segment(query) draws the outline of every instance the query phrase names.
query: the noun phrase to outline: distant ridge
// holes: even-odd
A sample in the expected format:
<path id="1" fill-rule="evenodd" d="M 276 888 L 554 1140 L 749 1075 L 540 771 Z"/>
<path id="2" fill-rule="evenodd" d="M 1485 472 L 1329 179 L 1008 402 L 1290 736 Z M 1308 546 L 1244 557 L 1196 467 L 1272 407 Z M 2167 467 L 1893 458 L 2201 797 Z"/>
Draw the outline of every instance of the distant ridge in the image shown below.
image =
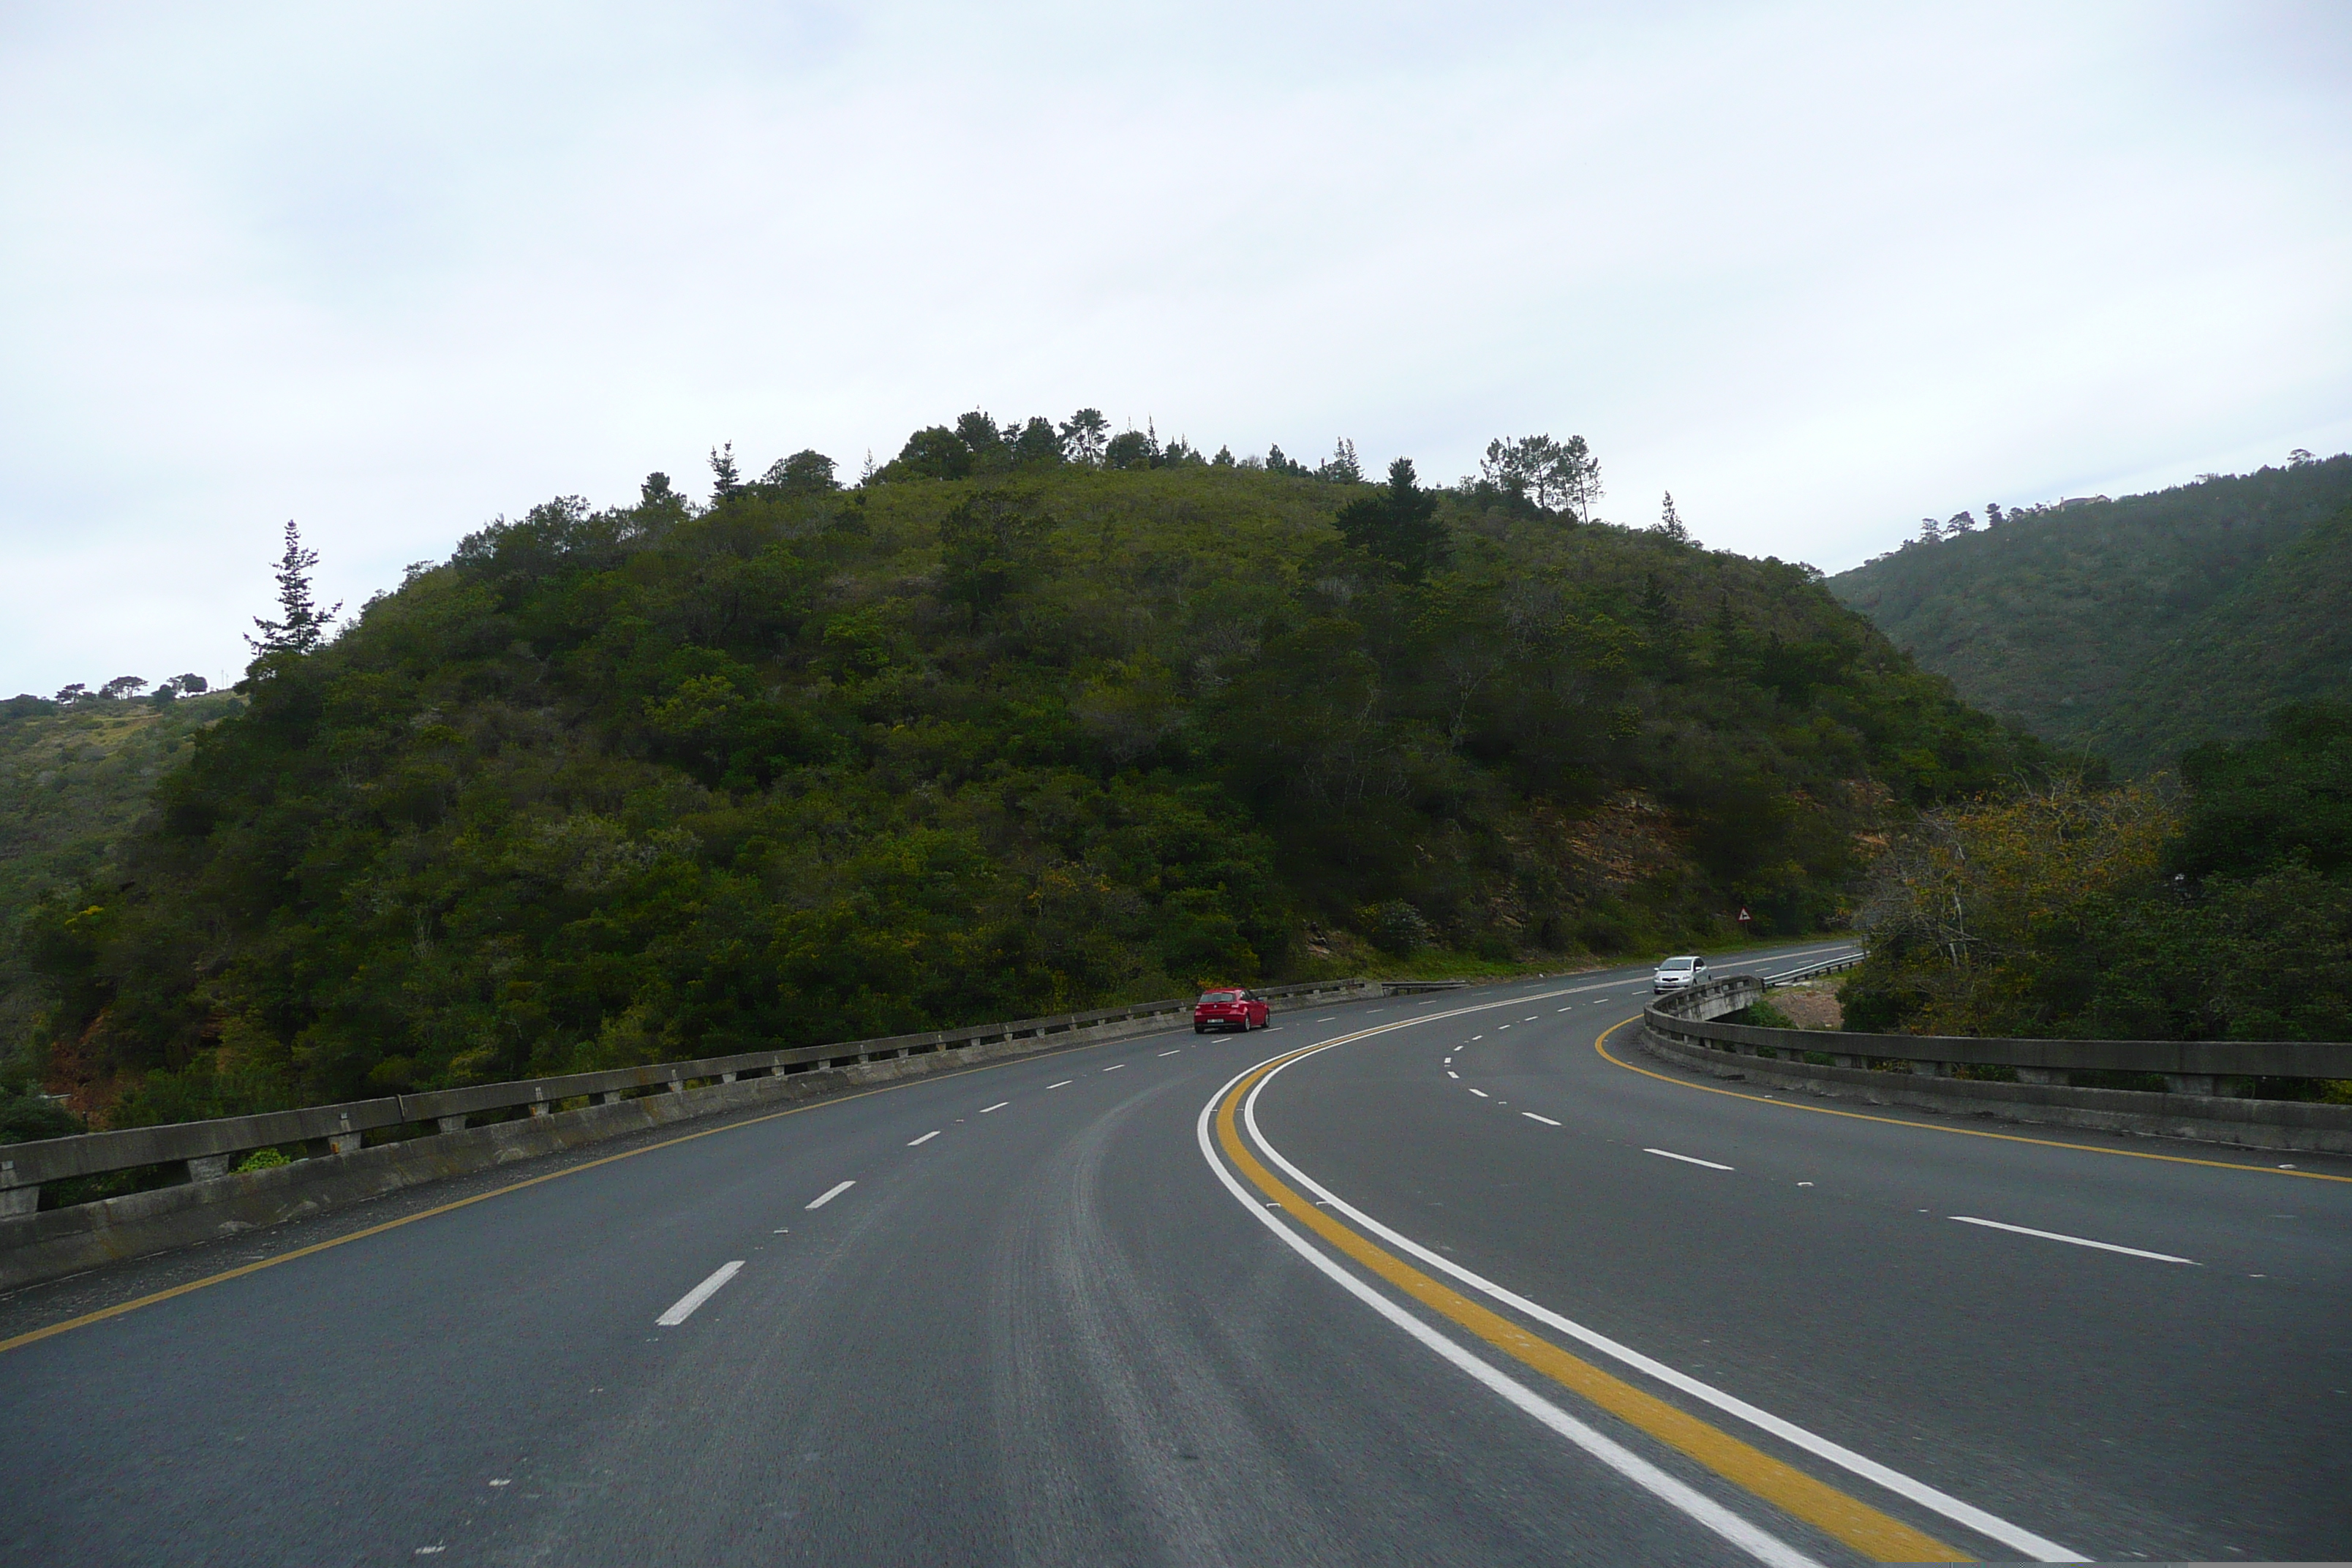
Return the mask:
<path id="1" fill-rule="evenodd" d="M 2284 702 L 2352 692 L 2352 455 L 2341 455 L 2116 500 L 2075 500 L 2039 511 L 2010 513 L 1998 526 L 1918 542 L 1827 581 L 1831 591 L 1977 705 L 2017 721 L 2044 740 L 2105 755 L 2127 774 L 2169 764 L 2185 748 L 2213 739 L 2242 740 L 2259 731 L 2261 714 Z"/>

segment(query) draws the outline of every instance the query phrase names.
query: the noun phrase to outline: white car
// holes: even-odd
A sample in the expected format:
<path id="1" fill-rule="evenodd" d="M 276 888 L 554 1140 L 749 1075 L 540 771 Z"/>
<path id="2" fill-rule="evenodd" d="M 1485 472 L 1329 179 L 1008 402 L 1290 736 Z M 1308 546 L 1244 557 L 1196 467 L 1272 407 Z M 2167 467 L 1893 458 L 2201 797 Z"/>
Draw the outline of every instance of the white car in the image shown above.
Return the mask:
<path id="1" fill-rule="evenodd" d="M 1703 983 L 1710 977 L 1705 958 L 1695 955 L 1668 957 L 1660 963 L 1654 973 L 1653 982 L 1654 995 L 1671 989 L 1681 989 Z"/>

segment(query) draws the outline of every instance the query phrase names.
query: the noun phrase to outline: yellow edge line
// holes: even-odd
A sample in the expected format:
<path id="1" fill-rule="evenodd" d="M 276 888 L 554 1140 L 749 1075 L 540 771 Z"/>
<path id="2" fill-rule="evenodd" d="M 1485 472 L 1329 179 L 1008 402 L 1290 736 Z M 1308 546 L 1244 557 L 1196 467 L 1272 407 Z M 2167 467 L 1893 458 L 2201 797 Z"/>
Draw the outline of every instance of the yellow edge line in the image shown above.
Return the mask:
<path id="1" fill-rule="evenodd" d="M 1247 1149 L 1235 1127 L 1235 1109 L 1247 1090 L 1276 1067 L 1338 1042 L 1328 1042 L 1269 1061 L 1239 1079 L 1219 1105 L 1216 1122 L 1220 1144 L 1237 1168 L 1291 1217 L 1391 1286 L 1518 1361 L 1749 1491 L 1877 1562 L 1969 1562 L 1973 1559 L 1541 1339 L 1401 1260 L 1300 1196 L 1269 1172 Z"/>
<path id="2" fill-rule="evenodd" d="M 1605 1059 L 1621 1068 L 1681 1088 L 1746 1100 L 1755 1103 L 1940 1133 L 1978 1137 L 2105 1155 L 2179 1163 L 2283 1177 L 2294 1177 L 2340 1183 L 2352 1182 L 2352 1176 L 2284 1169 L 2249 1163 L 2112 1148 L 1969 1128 L 1961 1128 L 1788 1101 L 1775 1098 L 1690 1082 L 1677 1077 L 1636 1066 L 1609 1052 L 1605 1042 L 1617 1031 L 1643 1021 L 1640 1016 L 1619 1022 L 1596 1038 L 1595 1050 Z"/>
<path id="3" fill-rule="evenodd" d="M 306 1257 L 554 1180 L 687 1142 L 903 1089 L 1017 1065 L 1017 1060 L 982 1065 L 826 1098 L 817 1103 L 795 1107 L 668 1139 L 528 1179 L 233 1268 L 1 1341 L 0 1353 Z M 1101 1041 L 1081 1049 L 1124 1042 Z"/>

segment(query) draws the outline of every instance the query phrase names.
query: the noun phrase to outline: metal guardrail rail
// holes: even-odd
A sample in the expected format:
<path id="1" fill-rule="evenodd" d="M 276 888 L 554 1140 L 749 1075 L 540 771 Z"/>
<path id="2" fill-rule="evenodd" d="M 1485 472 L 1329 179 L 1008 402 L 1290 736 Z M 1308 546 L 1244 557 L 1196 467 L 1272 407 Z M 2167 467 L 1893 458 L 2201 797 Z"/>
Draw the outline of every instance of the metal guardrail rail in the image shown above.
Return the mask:
<path id="1" fill-rule="evenodd" d="M 1662 1037 L 1733 1054 L 1830 1057 L 1832 1066 L 1864 1068 L 1878 1062 L 1902 1062 L 1915 1074 L 1949 1078 L 1958 1066 L 2013 1068 L 2020 1082 L 2063 1085 L 2072 1072 L 2121 1072 L 2160 1075 L 2173 1093 L 2214 1096 L 2257 1079 L 2352 1079 L 2352 1042 L 2184 1042 L 1900 1036 L 1767 1027 L 1718 1021 L 1763 996 L 1767 984 L 1754 976 L 1732 976 L 1659 997 L 1645 1008 L 1644 1026 Z M 1774 984 L 1790 984 L 1824 967 L 1776 977 Z M 1834 961 L 1841 968 L 1858 960 Z"/>
<path id="2" fill-rule="evenodd" d="M 1867 955 L 1858 952 L 1824 961 L 1795 970 L 1782 973 L 1763 980 L 1767 988 L 1791 985 L 1803 983 L 1824 974 L 1842 972 L 1860 965 Z"/>
<path id="3" fill-rule="evenodd" d="M 44 1183 L 184 1162 L 191 1181 L 223 1175 L 242 1154 L 290 1143 L 323 1144 L 325 1153 L 353 1153 L 371 1132 L 416 1128 L 418 1135 L 462 1131 L 472 1116 L 522 1109 L 544 1116 L 566 1100 L 610 1103 L 645 1092 L 680 1092 L 696 1085 L 848 1067 L 856 1064 L 1077 1031 L 1108 1024 L 1190 1016 L 1192 999 L 1172 999 L 954 1029 L 466 1087 L 222 1119 L 99 1132 L 0 1146 L 0 1216 L 33 1213 Z M 1369 982 L 1348 979 L 1257 988 L 1257 994 L 1276 1001 L 1361 990 Z"/>

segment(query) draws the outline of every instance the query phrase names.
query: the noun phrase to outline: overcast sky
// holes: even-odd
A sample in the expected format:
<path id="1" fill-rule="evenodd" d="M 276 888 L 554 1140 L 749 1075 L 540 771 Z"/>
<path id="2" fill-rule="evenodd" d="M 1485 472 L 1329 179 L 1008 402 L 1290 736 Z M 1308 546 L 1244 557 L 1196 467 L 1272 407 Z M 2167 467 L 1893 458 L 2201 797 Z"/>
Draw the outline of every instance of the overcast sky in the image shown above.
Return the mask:
<path id="1" fill-rule="evenodd" d="M 562 492 L 624 503 L 653 468 L 706 492 L 708 447 L 731 439 L 749 470 L 808 445 L 856 468 L 964 409 L 1064 417 L 1081 405 L 1214 448 L 1320 457 L 1346 435 L 1371 467 L 1404 453 L 1437 479 L 1469 472 L 1490 436 L 1584 434 L 1604 466 L 1604 517 L 1650 523 L 1664 489 L 1706 543 L 1843 568 L 1892 545 L 1924 515 L 2142 488 L 2352 447 L 2352 27 L 2341 5 L 144 5 L 7 2 L 0 28 L 0 692 L 188 670 L 234 679 L 286 518 L 321 552 L 323 595 L 357 604 L 489 520 Z"/>

